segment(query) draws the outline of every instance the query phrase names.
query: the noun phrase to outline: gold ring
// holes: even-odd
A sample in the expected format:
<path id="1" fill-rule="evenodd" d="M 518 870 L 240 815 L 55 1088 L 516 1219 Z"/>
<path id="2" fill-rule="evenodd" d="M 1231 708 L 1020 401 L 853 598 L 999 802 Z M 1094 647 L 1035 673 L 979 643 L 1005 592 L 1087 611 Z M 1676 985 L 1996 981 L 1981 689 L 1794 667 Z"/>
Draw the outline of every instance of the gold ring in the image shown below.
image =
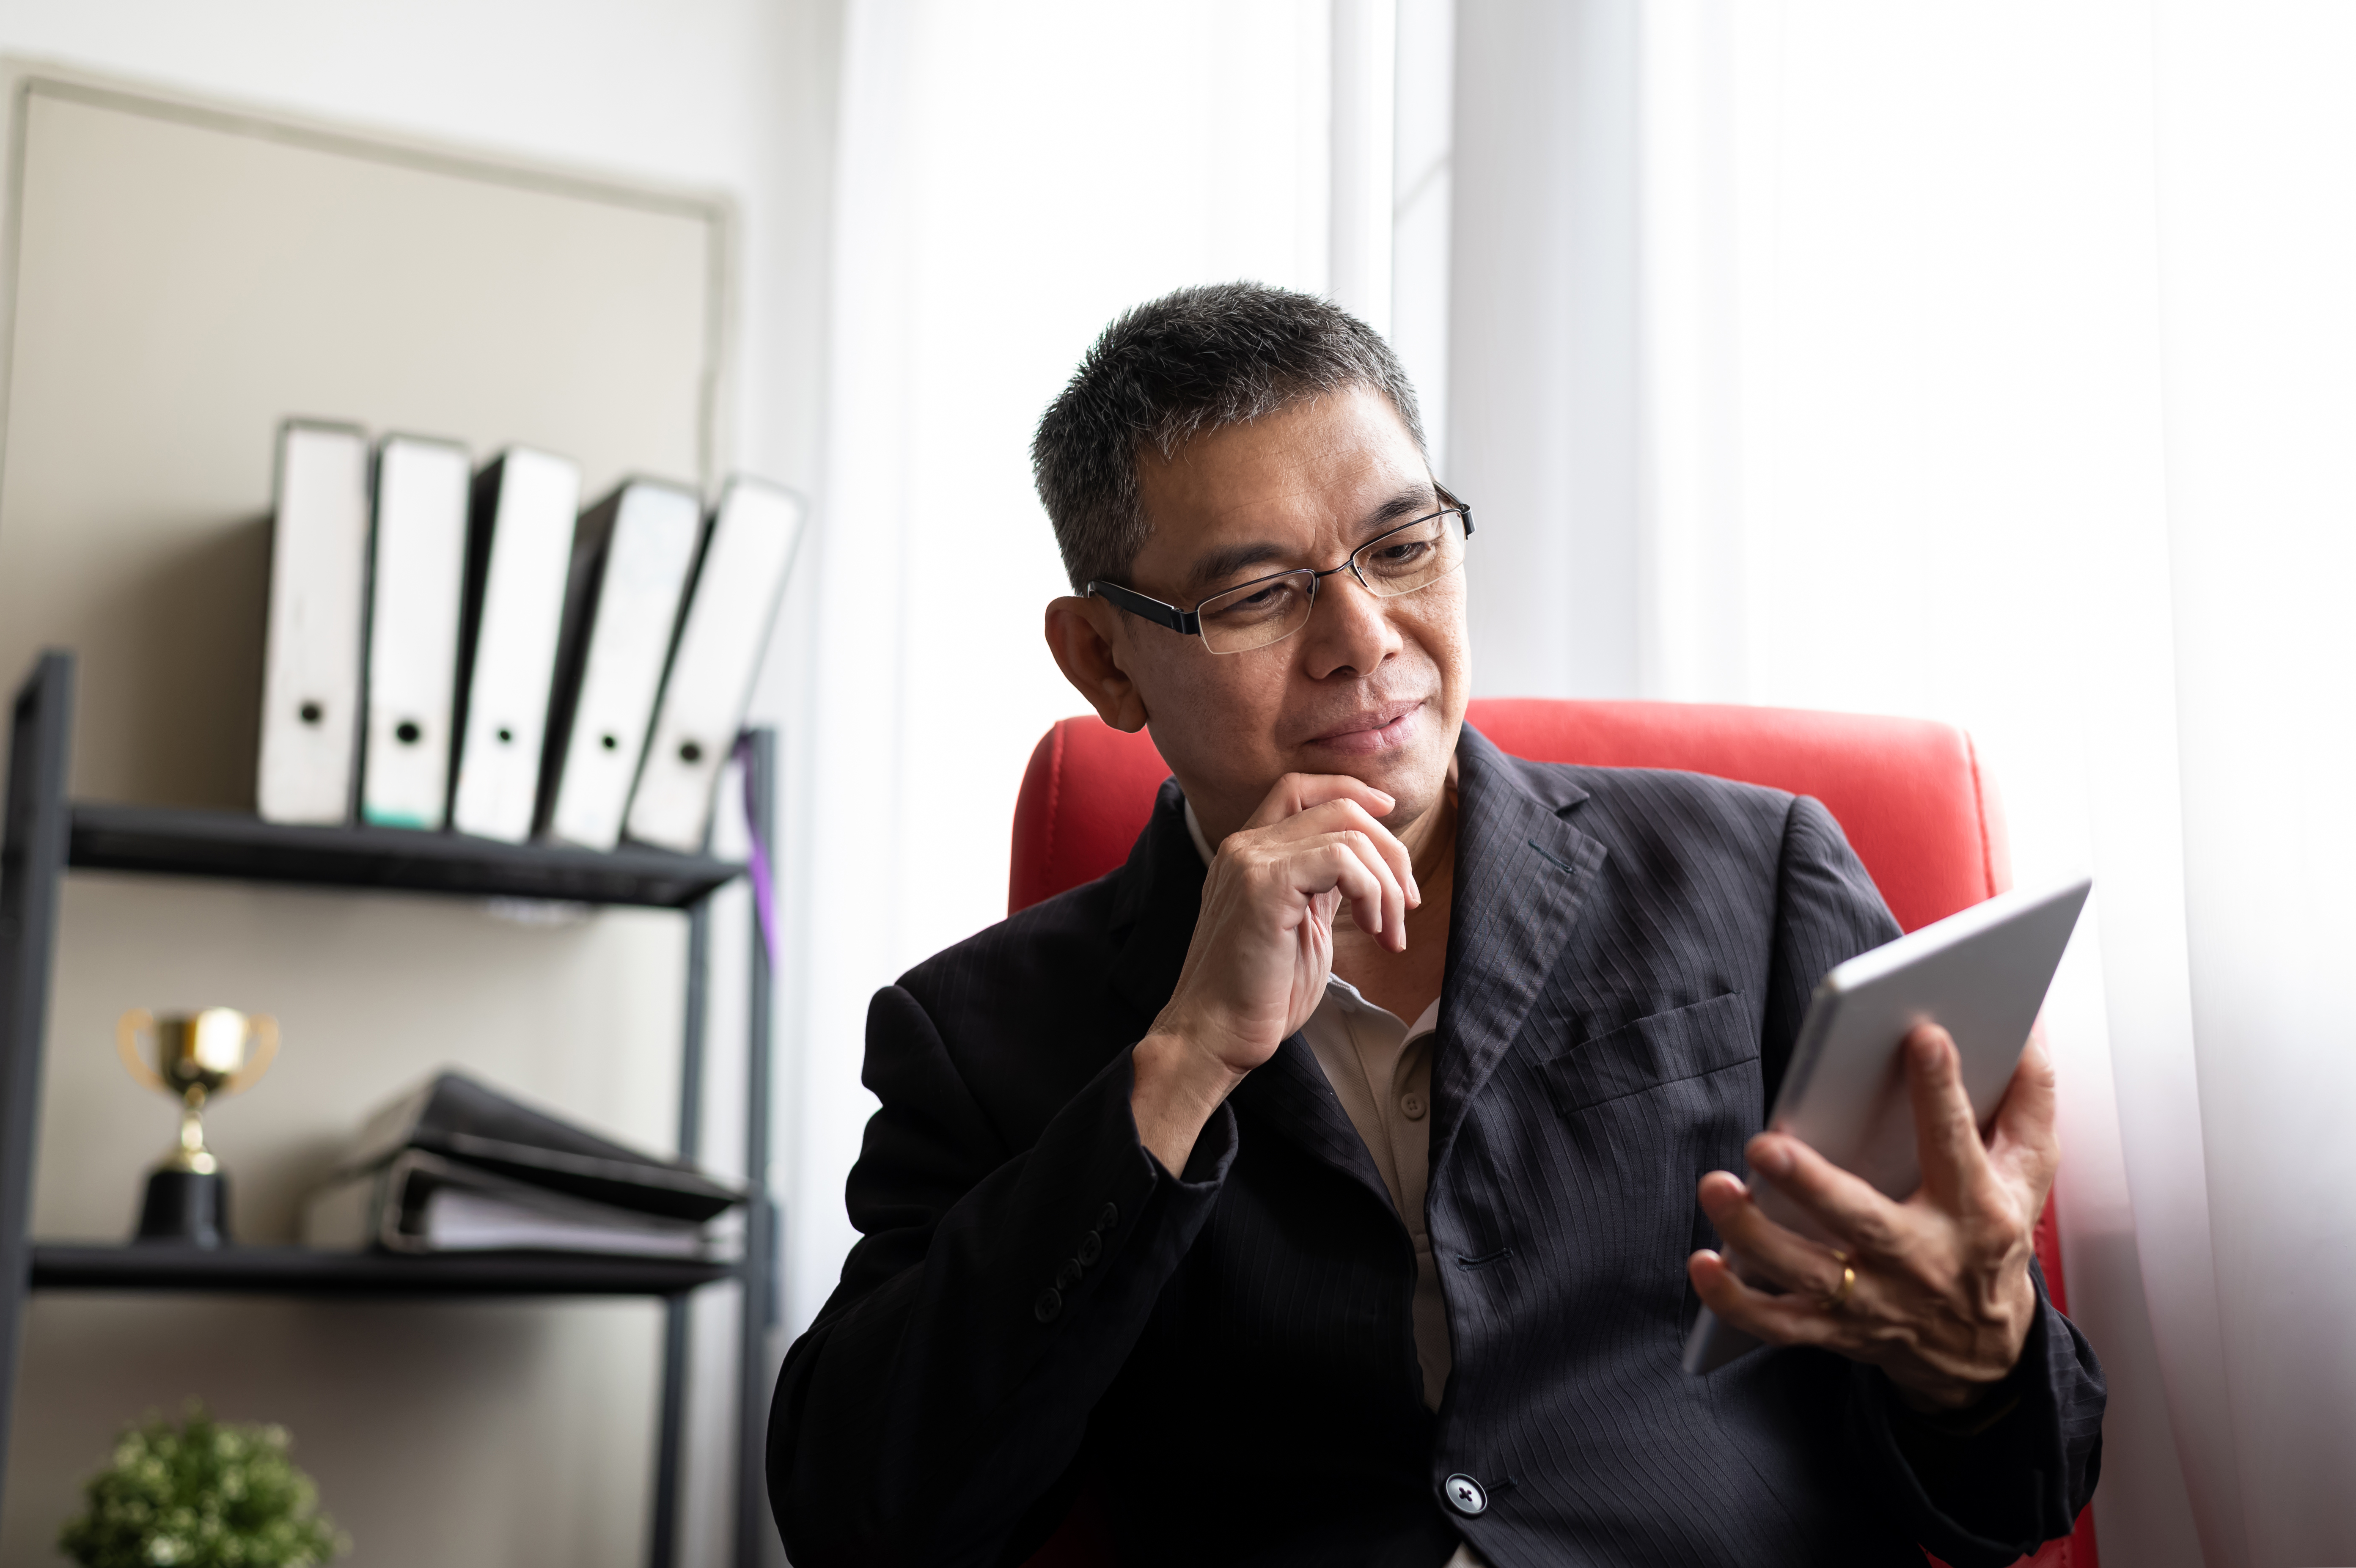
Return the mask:
<path id="1" fill-rule="evenodd" d="M 1842 1262 L 1842 1275 L 1839 1284 L 1823 1302 L 1823 1307 L 1828 1313 L 1840 1311 L 1847 1305 L 1853 1293 L 1857 1277 L 1855 1268 L 1847 1262 L 1845 1254 L 1836 1254 Z"/>

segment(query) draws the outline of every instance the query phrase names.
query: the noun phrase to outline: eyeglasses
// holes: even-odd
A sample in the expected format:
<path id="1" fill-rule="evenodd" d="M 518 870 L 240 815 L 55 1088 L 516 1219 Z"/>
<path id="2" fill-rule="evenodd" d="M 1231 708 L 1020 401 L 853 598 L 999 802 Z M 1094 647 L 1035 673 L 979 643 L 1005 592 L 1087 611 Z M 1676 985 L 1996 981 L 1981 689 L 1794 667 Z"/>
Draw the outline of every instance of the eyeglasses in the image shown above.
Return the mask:
<path id="1" fill-rule="evenodd" d="M 1184 635 L 1199 635 L 1211 653 L 1230 655 L 1266 646 L 1293 634 L 1310 620 L 1320 580 L 1346 570 L 1376 598 L 1394 598 L 1415 593 L 1459 569 L 1473 525 L 1470 506 L 1451 501 L 1448 507 L 1387 532 L 1360 546 L 1341 564 L 1326 570 L 1300 568 L 1258 578 L 1211 596 L 1188 612 L 1106 580 L 1090 581 L 1084 590 L 1144 619 Z"/>

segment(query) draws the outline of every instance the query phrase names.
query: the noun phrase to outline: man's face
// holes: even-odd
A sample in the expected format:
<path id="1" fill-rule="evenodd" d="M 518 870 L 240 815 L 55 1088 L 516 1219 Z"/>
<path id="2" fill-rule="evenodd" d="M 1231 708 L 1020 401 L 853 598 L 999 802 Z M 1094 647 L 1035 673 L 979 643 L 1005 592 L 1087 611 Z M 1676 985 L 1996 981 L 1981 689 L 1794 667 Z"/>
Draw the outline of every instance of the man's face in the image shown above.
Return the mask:
<path id="1" fill-rule="evenodd" d="M 1085 602 L 1120 675 L 1131 683 L 1155 741 L 1214 838 L 1238 827 L 1287 772 L 1350 774 L 1391 794 L 1398 803 L 1386 825 L 1403 830 L 1439 800 L 1463 714 L 1469 680 L 1463 574 L 1458 571 L 1403 597 L 1376 598 L 1347 571 L 1322 579 L 1309 623 L 1281 641 L 1240 653 L 1214 654 L 1201 641 L 1122 613 L 1098 598 Z M 1441 505 L 1417 446 L 1388 401 L 1375 390 L 1358 387 L 1195 438 L 1167 461 L 1149 453 L 1141 462 L 1139 489 L 1151 533 L 1127 576 L 1129 586 L 1184 609 L 1222 590 L 1286 569 L 1334 567 L 1365 542 Z"/>

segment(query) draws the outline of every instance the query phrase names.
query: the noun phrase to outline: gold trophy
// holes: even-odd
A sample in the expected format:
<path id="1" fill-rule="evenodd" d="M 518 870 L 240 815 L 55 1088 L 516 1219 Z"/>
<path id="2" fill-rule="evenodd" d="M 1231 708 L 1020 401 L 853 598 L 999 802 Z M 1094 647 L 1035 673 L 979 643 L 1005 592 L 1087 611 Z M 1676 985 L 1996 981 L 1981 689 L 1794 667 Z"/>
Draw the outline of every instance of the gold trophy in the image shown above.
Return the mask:
<path id="1" fill-rule="evenodd" d="M 181 1107 L 178 1145 L 150 1172 L 135 1240 L 218 1247 L 230 1241 L 224 1175 L 205 1144 L 201 1112 L 211 1100 L 249 1088 L 267 1071 L 278 1050 L 278 1027 L 272 1017 L 214 1006 L 193 1014 L 156 1015 L 145 1009 L 132 1009 L 117 1022 L 117 1050 L 134 1079 L 175 1098 Z M 152 1038 L 153 1066 L 140 1054 L 140 1035 Z"/>

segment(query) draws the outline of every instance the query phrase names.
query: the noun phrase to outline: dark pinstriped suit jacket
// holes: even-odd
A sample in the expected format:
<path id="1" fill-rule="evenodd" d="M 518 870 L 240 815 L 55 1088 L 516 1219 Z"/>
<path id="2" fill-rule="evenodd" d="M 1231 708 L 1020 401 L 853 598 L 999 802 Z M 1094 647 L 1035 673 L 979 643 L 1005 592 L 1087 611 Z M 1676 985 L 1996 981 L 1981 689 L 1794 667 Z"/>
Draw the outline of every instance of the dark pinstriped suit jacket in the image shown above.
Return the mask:
<path id="1" fill-rule="evenodd" d="M 2095 1478 L 2104 1385 L 2085 1341 L 2046 1303 L 1993 1429 L 1967 1438 L 1930 1430 L 1900 1411 L 1879 1374 L 1817 1351 L 1761 1351 L 1699 1380 L 1677 1365 L 1694 1310 L 1684 1260 L 1714 1237 L 1694 1197 L 1699 1175 L 1738 1164 L 1773 1093 L 1814 983 L 1832 965 L 1898 932 L 1831 818 L 1813 800 L 1693 775 L 1537 765 L 1507 757 L 1470 729 L 1460 745 L 1461 822 L 1451 945 L 1435 1063 L 1428 1219 L 1448 1304 L 1454 1370 L 1437 1416 L 1422 1406 L 1410 1325 L 1412 1244 L 1360 1139 L 1298 1036 L 1237 1089 L 1174 1177 L 1141 1148 L 1128 1108 L 1129 1053 L 1174 987 L 1204 878 L 1172 785 L 1122 869 L 1017 916 L 926 961 L 874 999 L 864 1079 L 882 1100 L 848 1189 L 860 1242 L 833 1298 L 786 1359 L 770 1419 L 769 1484 L 798 1565 L 1019 1562 L 1084 1485 L 1098 1494 L 1129 1562 L 1439 1565 L 1462 1533 L 1497 1568 L 1558 1563 L 1805 1565 L 1919 1563 L 1918 1541 L 1956 1566 L 2002 1563 L 2069 1528 Z M 1461 1471 L 1486 1487 L 1487 1511 L 1466 1519 L 1442 1502 L 1441 1481 Z"/>

